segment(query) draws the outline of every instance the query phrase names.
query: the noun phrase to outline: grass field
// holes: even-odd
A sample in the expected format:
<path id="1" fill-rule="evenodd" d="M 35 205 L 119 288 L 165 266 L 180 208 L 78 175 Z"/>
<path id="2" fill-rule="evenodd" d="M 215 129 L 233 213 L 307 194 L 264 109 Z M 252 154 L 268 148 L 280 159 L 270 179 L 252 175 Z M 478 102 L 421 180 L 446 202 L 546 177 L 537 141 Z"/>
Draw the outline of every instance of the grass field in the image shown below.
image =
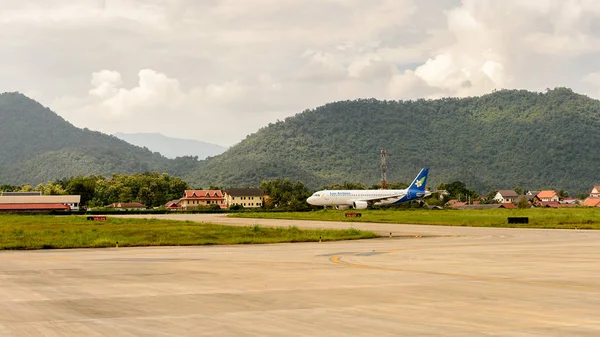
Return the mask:
<path id="1" fill-rule="evenodd" d="M 116 247 L 117 241 L 120 247 L 145 246 L 167 246 L 264 243 L 296 242 L 325 241 L 372 238 L 377 237 L 375 233 L 353 229 L 341 230 L 300 230 L 294 227 L 287 228 L 241 227 L 195 223 L 188 221 L 172 221 L 153 219 L 124 219 L 108 217 L 106 221 L 88 221 L 86 217 L 70 216 L 0 215 L 0 249 L 39 249 L 64 248 Z"/>
<path id="2" fill-rule="evenodd" d="M 547 228 L 580 229 L 600 229 L 600 208 L 563 208 L 561 209 L 504 209 L 482 210 L 431 210 L 425 209 L 389 210 L 362 210 L 358 211 L 350 210 L 345 211 L 331 210 L 323 210 L 308 212 L 270 213 L 266 212 L 258 213 L 241 213 L 229 215 L 233 217 L 267 218 L 284 219 L 315 220 L 334 221 L 391 223 L 406 224 L 422 224 L 460 226 L 493 227 Z M 507 224 L 507 217 L 529 217 L 529 224 Z M 345 212 L 361 213 L 362 217 L 352 218 L 345 218 Z"/>

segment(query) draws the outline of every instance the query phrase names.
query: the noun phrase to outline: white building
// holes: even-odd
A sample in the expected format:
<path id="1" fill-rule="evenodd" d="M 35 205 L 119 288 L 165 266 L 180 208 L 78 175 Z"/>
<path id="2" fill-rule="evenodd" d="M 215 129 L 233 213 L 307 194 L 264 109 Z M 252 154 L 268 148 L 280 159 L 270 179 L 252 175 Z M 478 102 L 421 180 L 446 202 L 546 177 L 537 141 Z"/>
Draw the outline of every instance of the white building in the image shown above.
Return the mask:
<path id="1" fill-rule="evenodd" d="M 495 200 L 499 203 L 511 203 L 516 202 L 519 196 L 514 190 L 499 190 L 495 196 L 494 199 Z"/>
<path id="2" fill-rule="evenodd" d="M 224 194 L 226 201 L 227 206 L 230 207 L 234 205 L 240 205 L 246 208 L 255 208 L 263 206 L 264 199 L 264 195 L 262 191 L 258 188 L 233 188 L 225 190 Z"/>
<path id="3" fill-rule="evenodd" d="M 596 186 L 594 186 L 590 192 L 589 197 L 592 198 L 600 198 L 600 185 Z"/>

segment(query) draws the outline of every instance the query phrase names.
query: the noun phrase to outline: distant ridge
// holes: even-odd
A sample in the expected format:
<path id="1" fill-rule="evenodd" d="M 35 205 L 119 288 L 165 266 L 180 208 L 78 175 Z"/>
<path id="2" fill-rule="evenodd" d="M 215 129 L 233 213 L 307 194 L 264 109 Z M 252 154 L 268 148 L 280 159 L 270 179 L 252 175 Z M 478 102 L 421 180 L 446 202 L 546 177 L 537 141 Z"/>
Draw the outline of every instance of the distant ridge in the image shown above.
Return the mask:
<path id="1" fill-rule="evenodd" d="M 127 133 L 117 132 L 114 136 L 134 145 L 147 148 L 152 151 L 157 152 L 168 158 L 173 159 L 177 157 L 190 156 L 197 156 L 200 160 L 209 157 L 221 154 L 228 149 L 222 146 L 197 140 L 174 138 L 165 136 L 159 133 Z"/>
<path id="2" fill-rule="evenodd" d="M 52 111 L 20 93 L 1 93 L 0 98 L 0 158 L 0 184 L 35 184 L 73 176 L 96 174 L 107 176 L 117 173 L 133 173 L 151 171 L 167 172 L 172 174 L 183 175 L 193 166 L 197 165 L 196 161 L 179 160 L 175 161 L 166 158 L 157 153 L 130 144 L 115 137 L 98 132 L 76 128 Z"/>

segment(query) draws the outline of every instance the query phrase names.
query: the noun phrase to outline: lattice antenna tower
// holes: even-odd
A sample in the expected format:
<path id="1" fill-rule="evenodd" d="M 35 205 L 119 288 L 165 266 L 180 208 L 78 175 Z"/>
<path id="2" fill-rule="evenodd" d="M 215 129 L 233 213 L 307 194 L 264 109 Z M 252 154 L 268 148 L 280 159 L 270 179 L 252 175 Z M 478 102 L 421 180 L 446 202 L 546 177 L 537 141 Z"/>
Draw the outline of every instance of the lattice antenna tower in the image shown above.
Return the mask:
<path id="1" fill-rule="evenodd" d="M 386 155 L 386 149 L 384 148 L 385 149 L 381 149 L 380 153 L 381 159 L 381 169 L 382 187 L 383 189 L 387 189 L 387 183 L 386 172 L 387 168 Z"/>

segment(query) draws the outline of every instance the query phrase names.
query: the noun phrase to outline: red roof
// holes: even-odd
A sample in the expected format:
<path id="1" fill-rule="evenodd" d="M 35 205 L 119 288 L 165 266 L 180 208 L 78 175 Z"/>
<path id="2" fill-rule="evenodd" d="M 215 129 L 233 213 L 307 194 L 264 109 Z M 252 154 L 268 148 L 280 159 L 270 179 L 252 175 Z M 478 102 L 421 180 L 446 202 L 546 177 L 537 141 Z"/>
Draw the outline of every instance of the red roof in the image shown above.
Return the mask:
<path id="1" fill-rule="evenodd" d="M 0 204 L 0 210 L 63 210 L 70 211 L 70 206 L 62 204 L 58 204 L 32 203 L 15 203 L 11 204 Z"/>
<path id="2" fill-rule="evenodd" d="M 172 200 L 166 203 L 165 206 L 165 207 L 170 208 L 180 208 L 179 203 L 180 203 L 180 199 L 175 199 L 177 200 Z"/>
<path id="3" fill-rule="evenodd" d="M 452 208 L 455 208 L 462 207 L 468 204 L 465 202 L 460 202 L 456 200 L 456 201 L 448 205 Z"/>
<path id="4" fill-rule="evenodd" d="M 544 190 L 537 194 L 537 197 L 541 199 L 543 198 L 547 198 L 549 199 L 553 197 L 558 195 L 558 193 L 556 191 L 552 190 Z"/>
<path id="5" fill-rule="evenodd" d="M 557 208 L 561 206 L 562 205 L 558 202 L 540 202 L 540 203 L 543 207 L 552 208 Z"/>
<path id="6" fill-rule="evenodd" d="M 213 198 L 222 199 L 224 198 L 222 192 L 219 190 L 185 190 L 185 196 L 181 199 L 206 199 L 208 198 L 215 199 Z"/>
<path id="7" fill-rule="evenodd" d="M 584 206 L 595 207 L 600 207 L 600 198 L 587 198 L 583 203 Z"/>
<path id="8" fill-rule="evenodd" d="M 510 203 L 503 203 L 500 205 L 504 208 L 509 209 L 515 209 L 517 208 L 514 204 Z"/>

